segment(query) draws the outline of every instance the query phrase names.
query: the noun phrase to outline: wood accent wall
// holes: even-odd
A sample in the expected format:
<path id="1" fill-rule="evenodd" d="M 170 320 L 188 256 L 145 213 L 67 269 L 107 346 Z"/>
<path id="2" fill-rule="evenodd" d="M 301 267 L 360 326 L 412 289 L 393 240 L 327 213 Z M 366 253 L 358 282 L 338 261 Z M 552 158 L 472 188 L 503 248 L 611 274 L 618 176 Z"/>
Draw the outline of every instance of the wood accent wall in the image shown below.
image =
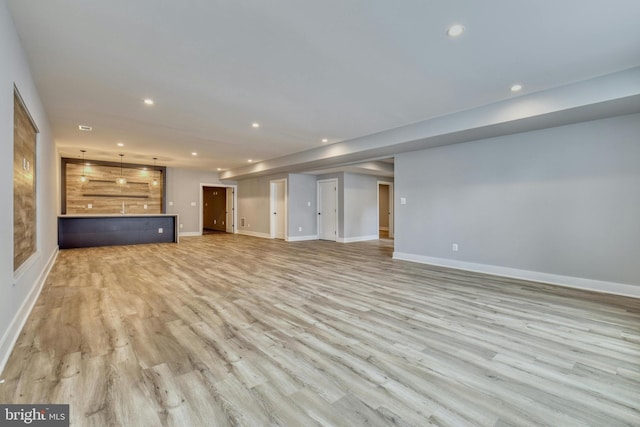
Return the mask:
<path id="1" fill-rule="evenodd" d="M 124 202 L 125 214 L 163 214 L 163 206 L 162 202 L 164 181 L 163 176 L 164 168 L 155 169 L 151 166 L 131 165 L 125 165 L 122 169 L 122 176 L 126 178 L 127 183 L 123 185 L 115 183 L 121 174 L 120 165 L 104 164 L 87 159 L 85 163 L 90 163 L 84 166 L 84 174 L 88 179 L 82 184 L 81 179 L 83 172 L 83 163 L 66 163 L 62 170 L 65 175 L 66 209 L 63 213 L 70 214 L 121 214 Z M 152 182 L 155 176 L 159 184 L 155 187 Z"/>
<path id="2" fill-rule="evenodd" d="M 14 185 L 13 198 L 14 228 L 14 271 L 18 269 L 26 260 L 36 252 L 37 248 L 36 188 L 36 140 L 38 132 L 20 98 L 18 93 L 14 91 L 14 144 L 13 181 Z"/>

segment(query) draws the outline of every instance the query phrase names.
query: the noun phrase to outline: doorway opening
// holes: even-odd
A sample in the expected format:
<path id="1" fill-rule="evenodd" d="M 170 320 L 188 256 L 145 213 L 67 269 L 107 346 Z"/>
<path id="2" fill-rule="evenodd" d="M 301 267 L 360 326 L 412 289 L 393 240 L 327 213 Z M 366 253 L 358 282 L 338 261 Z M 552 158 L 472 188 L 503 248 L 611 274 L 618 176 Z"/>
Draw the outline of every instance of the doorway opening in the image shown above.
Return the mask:
<path id="1" fill-rule="evenodd" d="M 210 184 L 201 184 L 200 204 L 201 208 L 200 215 L 200 229 L 202 234 L 235 233 L 236 214 L 235 209 L 236 201 L 235 186 L 229 186 Z"/>
<path id="2" fill-rule="evenodd" d="M 286 239 L 287 235 L 287 179 L 270 180 L 270 210 L 271 214 L 270 225 L 270 237 L 273 239 Z"/>
<path id="3" fill-rule="evenodd" d="M 394 209 L 393 184 L 392 182 L 378 181 L 378 221 L 379 239 L 394 239 Z"/>

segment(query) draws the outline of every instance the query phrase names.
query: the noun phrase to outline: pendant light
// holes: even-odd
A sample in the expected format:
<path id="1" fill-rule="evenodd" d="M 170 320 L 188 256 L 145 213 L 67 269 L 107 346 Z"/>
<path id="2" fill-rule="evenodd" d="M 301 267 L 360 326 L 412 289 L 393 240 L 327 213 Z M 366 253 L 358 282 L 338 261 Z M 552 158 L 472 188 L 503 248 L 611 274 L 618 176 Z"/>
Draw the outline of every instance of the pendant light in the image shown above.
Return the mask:
<path id="1" fill-rule="evenodd" d="M 154 164 L 153 175 L 154 177 L 152 181 L 152 185 L 154 186 L 158 186 L 159 182 L 157 178 L 156 177 L 156 165 L 157 157 L 154 157 L 153 160 L 154 160 Z"/>
<path id="2" fill-rule="evenodd" d="M 80 150 L 82 153 L 82 166 L 83 164 L 82 170 L 82 174 L 80 178 L 80 182 L 83 184 L 87 182 L 88 179 L 87 178 L 85 174 L 85 165 L 86 167 L 85 158 L 85 154 L 86 150 Z"/>
<path id="3" fill-rule="evenodd" d="M 123 160 L 124 154 L 119 154 L 120 158 L 120 176 L 116 181 L 117 184 L 121 185 L 125 185 L 127 182 L 126 178 L 123 177 Z"/>

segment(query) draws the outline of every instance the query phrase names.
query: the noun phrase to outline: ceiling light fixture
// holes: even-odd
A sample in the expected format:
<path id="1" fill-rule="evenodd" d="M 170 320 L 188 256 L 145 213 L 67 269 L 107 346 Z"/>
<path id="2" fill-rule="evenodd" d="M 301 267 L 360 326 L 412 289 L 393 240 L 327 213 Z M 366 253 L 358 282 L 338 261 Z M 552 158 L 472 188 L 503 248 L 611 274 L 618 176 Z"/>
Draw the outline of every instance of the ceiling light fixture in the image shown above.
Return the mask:
<path id="1" fill-rule="evenodd" d="M 143 101 L 145 105 L 150 105 L 148 106 L 154 105 L 154 101 L 152 99 L 148 98 L 147 99 L 143 99 L 145 100 Z"/>
<path id="2" fill-rule="evenodd" d="M 199 154 L 196 152 L 192 152 L 192 154 L 191 152 L 192 156 L 196 156 Z"/>
<path id="3" fill-rule="evenodd" d="M 78 126 L 79 130 L 83 131 L 87 131 L 88 132 L 92 131 L 92 127 L 90 126 L 84 125 L 80 125 Z"/>
<path id="4" fill-rule="evenodd" d="M 251 163 L 254 161 L 252 159 L 248 159 L 248 162 Z"/>
<path id="5" fill-rule="evenodd" d="M 464 26 L 463 26 L 459 24 L 455 24 L 455 25 L 450 26 L 447 31 L 447 35 L 450 37 L 457 37 L 463 34 L 465 30 Z"/>
<path id="6" fill-rule="evenodd" d="M 523 86 L 520 84 L 515 84 L 511 86 L 510 91 L 513 92 L 518 92 L 522 90 Z"/>
<path id="7" fill-rule="evenodd" d="M 127 182 L 126 178 L 123 177 L 123 160 L 124 154 L 119 154 L 120 158 L 120 177 L 116 179 L 116 183 L 120 185 L 125 185 Z"/>
<path id="8" fill-rule="evenodd" d="M 257 122 L 253 122 L 251 126 L 254 128 L 259 128 L 260 126 L 261 125 Z"/>
<path id="9" fill-rule="evenodd" d="M 221 171 L 223 169 L 219 167 L 218 166 L 217 171 Z"/>
<path id="10" fill-rule="evenodd" d="M 327 137 L 326 139 L 325 137 L 323 140 L 322 138 L 322 143 L 327 143 L 328 141 Z"/>
<path id="11" fill-rule="evenodd" d="M 87 178 L 85 174 L 85 154 L 86 150 L 80 150 L 82 153 L 82 163 L 83 165 L 82 174 L 80 178 L 80 181 L 83 185 L 87 180 Z"/>
<path id="12" fill-rule="evenodd" d="M 120 142 L 118 142 L 117 145 L 119 147 L 123 147 L 124 145 L 124 143 Z"/>
<path id="13" fill-rule="evenodd" d="M 158 186 L 159 182 L 157 178 L 156 177 L 156 169 L 157 171 L 156 165 L 157 157 L 155 157 L 153 158 L 154 162 L 154 166 L 153 173 L 154 177 L 152 181 L 152 185 L 154 186 Z"/>

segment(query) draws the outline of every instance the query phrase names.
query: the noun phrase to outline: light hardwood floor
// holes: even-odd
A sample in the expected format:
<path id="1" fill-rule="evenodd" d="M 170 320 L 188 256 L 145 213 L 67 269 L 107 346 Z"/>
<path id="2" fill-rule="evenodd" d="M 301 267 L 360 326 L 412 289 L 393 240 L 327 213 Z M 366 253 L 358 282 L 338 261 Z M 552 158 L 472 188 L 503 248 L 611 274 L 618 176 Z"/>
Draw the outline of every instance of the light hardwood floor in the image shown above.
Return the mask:
<path id="1" fill-rule="evenodd" d="M 0 388 L 0 403 L 70 403 L 73 426 L 272 426 L 450 425 L 516 426 L 640 425 L 640 300 L 591 293 L 392 260 L 392 241 L 345 244 L 319 241 L 289 243 L 237 235 L 221 234 L 181 239 L 182 243 L 68 250 L 61 252 L 7 365 Z"/>

